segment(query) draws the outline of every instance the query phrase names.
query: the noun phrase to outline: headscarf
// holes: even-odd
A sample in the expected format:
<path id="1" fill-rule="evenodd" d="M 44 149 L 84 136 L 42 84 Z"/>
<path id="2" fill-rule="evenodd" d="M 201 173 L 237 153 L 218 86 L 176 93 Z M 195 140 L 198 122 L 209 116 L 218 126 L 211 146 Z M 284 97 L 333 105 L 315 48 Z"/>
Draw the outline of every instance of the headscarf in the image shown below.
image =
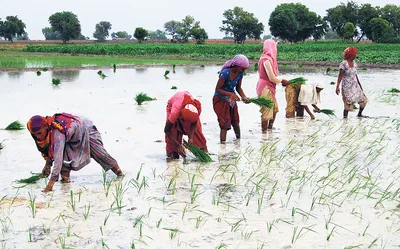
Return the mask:
<path id="1" fill-rule="evenodd" d="M 244 55 L 240 54 L 238 54 L 231 60 L 226 61 L 221 70 L 235 66 L 241 67 L 247 69 L 249 66 L 249 62 L 248 58 Z"/>
<path id="2" fill-rule="evenodd" d="M 48 126 L 47 120 L 46 118 L 39 115 L 34 115 L 36 116 L 31 117 L 29 121 L 27 123 L 27 128 L 30 132 L 31 133 L 39 131 L 42 128 Z"/>
<path id="3" fill-rule="evenodd" d="M 318 83 L 316 83 L 315 86 L 317 88 L 324 89 L 324 84 L 320 82 Z"/>
<path id="4" fill-rule="evenodd" d="M 352 46 L 351 46 L 347 48 L 346 48 L 343 53 L 344 59 L 347 60 L 353 60 L 356 56 L 358 52 L 358 49 Z"/>
<path id="5" fill-rule="evenodd" d="M 181 116 L 183 119 L 184 120 L 189 122 L 192 123 L 196 122 L 199 118 L 199 110 L 192 104 L 188 104 L 184 106 L 184 107 L 181 111 Z"/>
<path id="6" fill-rule="evenodd" d="M 267 60 L 271 63 L 273 71 L 275 75 L 278 75 L 279 71 L 278 72 L 277 55 L 278 51 L 277 50 L 277 44 L 274 40 L 270 39 L 268 39 L 264 41 L 263 49 L 263 53 L 261 56 L 260 61 L 261 59 L 265 59 Z"/>

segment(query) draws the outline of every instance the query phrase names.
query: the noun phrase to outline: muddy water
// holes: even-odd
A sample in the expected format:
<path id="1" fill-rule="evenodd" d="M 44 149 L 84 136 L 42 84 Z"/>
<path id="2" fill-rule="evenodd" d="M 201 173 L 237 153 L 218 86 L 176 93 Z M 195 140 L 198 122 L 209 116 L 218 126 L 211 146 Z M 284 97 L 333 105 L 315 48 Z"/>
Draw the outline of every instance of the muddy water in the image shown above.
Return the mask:
<path id="1" fill-rule="evenodd" d="M 106 149 L 114 156 L 127 174 L 125 178 L 114 180 L 112 173 L 106 175 L 111 185 L 103 184 L 103 176 L 99 165 L 93 162 L 79 172 L 72 173 L 71 184 L 56 183 L 53 194 L 43 194 L 44 181 L 34 185 L 18 189 L 13 181 L 28 176 L 30 171 L 40 172 L 43 162 L 27 130 L 12 132 L 0 130 L 0 142 L 4 140 L 5 147 L 0 152 L 0 168 L 1 212 L 0 217 L 2 232 L 0 238 L 1 248 L 52 248 L 56 247 L 95 248 L 141 248 L 281 248 L 288 246 L 295 248 L 341 248 L 353 246 L 359 248 L 395 248 L 399 246 L 400 216 L 397 206 L 400 202 L 399 182 L 400 96 L 386 94 L 385 90 L 394 87 L 399 88 L 400 71 L 388 71 L 360 72 L 359 76 L 370 101 L 364 113 L 373 118 L 360 120 L 352 112 L 348 121 L 341 120 L 342 99 L 334 94 L 335 86 L 330 84 L 338 76 L 321 73 L 297 73 L 283 74 L 282 78 L 305 77 L 311 82 L 325 82 L 321 107 L 335 110 L 339 118 L 330 118 L 322 114 L 316 114 L 317 120 L 303 119 L 285 120 L 284 115 L 285 101 L 283 87 L 277 87 L 277 96 L 280 108 L 274 131 L 261 135 L 258 109 L 254 104 L 245 105 L 239 102 L 242 136 L 241 141 L 235 141 L 233 131 L 228 132 L 227 145 L 219 145 L 219 130 L 211 101 L 217 78 L 218 67 L 181 67 L 167 79 L 162 76 L 167 68 L 121 69 L 114 73 L 110 70 L 102 70 L 108 77 L 101 79 L 94 70 L 55 72 L 44 72 L 39 76 L 32 72 L 0 74 L 1 128 L 16 120 L 25 122 L 34 114 L 50 115 L 57 112 L 68 112 L 92 118 L 102 135 Z M 189 91 L 203 103 L 202 124 L 214 163 L 205 165 L 192 160 L 185 164 L 180 160 L 166 162 L 163 130 L 166 101 L 175 91 L 170 86 Z M 248 74 L 243 81 L 244 92 L 250 97 L 255 96 L 256 74 Z M 158 99 L 139 106 L 134 103 L 134 94 L 144 92 Z M 36 195 L 37 212 L 34 219 L 29 208 L 30 195 Z M 124 190 L 119 214 L 115 198 L 120 187 Z M 55 77 L 61 78 L 62 85 L 53 87 L 50 80 Z M 87 220 L 83 215 L 91 204 Z"/>

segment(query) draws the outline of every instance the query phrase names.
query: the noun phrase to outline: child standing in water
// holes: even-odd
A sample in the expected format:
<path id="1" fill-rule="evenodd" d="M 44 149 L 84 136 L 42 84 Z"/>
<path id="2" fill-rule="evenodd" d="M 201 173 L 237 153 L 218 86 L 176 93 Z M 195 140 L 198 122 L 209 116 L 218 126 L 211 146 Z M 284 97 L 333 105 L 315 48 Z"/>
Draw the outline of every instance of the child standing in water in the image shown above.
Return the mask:
<path id="1" fill-rule="evenodd" d="M 237 139 L 240 139 L 241 134 L 240 133 L 238 107 L 236 101 L 240 101 L 240 100 L 235 91 L 235 89 L 240 96 L 242 101 L 247 104 L 250 103 L 250 99 L 247 98 L 241 87 L 242 83 L 243 73 L 249 66 L 249 62 L 246 56 L 240 54 L 235 56 L 232 60 L 227 61 L 222 67 L 216 87 L 213 99 L 213 108 L 217 116 L 220 129 L 220 141 L 223 145 L 226 141 L 227 131 L 233 127 Z"/>

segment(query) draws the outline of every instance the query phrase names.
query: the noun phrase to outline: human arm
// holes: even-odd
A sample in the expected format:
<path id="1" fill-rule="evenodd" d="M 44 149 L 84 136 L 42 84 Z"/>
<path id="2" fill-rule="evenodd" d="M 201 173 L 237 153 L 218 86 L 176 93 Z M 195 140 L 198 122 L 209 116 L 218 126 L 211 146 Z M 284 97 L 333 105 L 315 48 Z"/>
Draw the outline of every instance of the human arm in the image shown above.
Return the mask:
<path id="1" fill-rule="evenodd" d="M 317 105 L 313 104 L 312 105 L 314 109 L 314 113 L 315 112 L 319 113 L 320 111 L 320 110 Z"/>
<path id="2" fill-rule="evenodd" d="M 193 144 L 193 137 L 197 127 L 197 123 L 200 121 L 197 121 L 193 123 L 190 126 L 190 128 L 188 136 L 188 141 L 189 143 Z"/>
<path id="3" fill-rule="evenodd" d="M 312 113 L 307 105 L 302 105 L 303 108 L 304 106 L 304 108 L 309 115 L 310 115 L 311 119 L 315 119 L 315 117 Z"/>
<path id="4" fill-rule="evenodd" d="M 216 92 L 222 95 L 224 95 L 228 97 L 229 98 L 233 98 L 233 100 L 238 101 L 240 101 L 240 99 L 235 93 L 223 90 L 222 88 L 225 82 L 225 79 L 223 77 L 219 77 L 219 79 L 216 86 L 215 91 Z"/>
<path id="5" fill-rule="evenodd" d="M 284 86 L 290 85 L 289 84 L 289 82 L 287 80 L 278 78 L 273 71 L 272 67 L 272 63 L 271 65 L 270 61 L 266 60 L 263 65 L 264 65 L 264 68 L 268 77 L 269 81 L 275 84 L 283 83 L 281 84 Z"/>
<path id="6" fill-rule="evenodd" d="M 53 161 L 52 160 L 48 158 L 47 160 L 46 158 L 46 162 L 45 165 L 42 170 L 42 176 L 43 178 L 47 178 L 50 175 L 51 171 L 51 167 L 53 163 Z"/>
<path id="7" fill-rule="evenodd" d="M 64 134 L 57 130 L 55 130 L 54 133 L 49 136 L 54 135 L 53 142 L 53 160 L 54 158 L 53 164 L 53 168 L 51 172 L 51 175 L 50 180 L 47 185 L 43 192 L 48 192 L 52 191 L 53 186 L 56 181 L 58 181 L 59 177 L 62 167 L 63 163 L 64 151 L 66 140 L 66 138 Z"/>
<path id="8" fill-rule="evenodd" d="M 357 74 L 356 75 L 357 81 L 362 91 L 364 91 L 360 82 Z"/>
<path id="9" fill-rule="evenodd" d="M 247 97 L 246 96 L 241 86 L 242 86 L 242 79 L 239 79 L 238 83 L 236 87 L 236 90 L 241 97 L 243 102 L 247 104 L 250 103 L 250 99 Z"/>
<path id="10" fill-rule="evenodd" d="M 184 149 L 183 149 L 181 144 L 172 136 L 172 132 L 171 132 L 174 125 L 174 123 L 173 123 L 168 120 L 167 119 L 166 124 L 164 130 L 164 132 L 173 143 L 176 147 L 177 149 L 178 147 L 178 152 L 182 157 L 186 157 L 186 155 Z"/>
<path id="11" fill-rule="evenodd" d="M 340 84 L 342 81 L 343 76 L 344 72 L 344 70 L 342 69 L 340 69 L 337 81 L 336 90 L 336 94 L 339 95 L 340 93 Z"/>

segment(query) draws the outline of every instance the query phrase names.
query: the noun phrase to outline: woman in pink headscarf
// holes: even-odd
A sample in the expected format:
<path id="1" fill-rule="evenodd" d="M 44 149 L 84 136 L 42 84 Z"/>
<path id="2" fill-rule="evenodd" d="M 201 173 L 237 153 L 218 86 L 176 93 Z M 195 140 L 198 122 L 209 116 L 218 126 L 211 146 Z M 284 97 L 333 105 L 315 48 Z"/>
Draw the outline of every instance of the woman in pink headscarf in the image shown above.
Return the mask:
<path id="1" fill-rule="evenodd" d="M 262 131 L 265 132 L 269 129 L 272 129 L 276 116 L 276 114 L 279 110 L 275 95 L 276 95 L 276 85 L 280 83 L 286 87 L 289 83 L 287 80 L 278 78 L 279 70 L 278 72 L 277 55 L 277 44 L 273 39 L 269 39 L 264 42 L 263 53 L 258 63 L 258 68 L 259 78 L 256 89 L 258 96 L 268 98 L 274 100 L 274 106 L 271 108 L 263 107 L 262 106 L 260 110 L 261 114 L 261 123 Z"/>
<path id="2" fill-rule="evenodd" d="M 220 129 L 220 142 L 225 144 L 227 131 L 233 127 L 237 139 L 240 139 L 240 132 L 238 108 L 236 102 L 240 100 L 235 91 L 235 89 L 245 103 L 250 103 L 250 100 L 246 96 L 241 88 L 243 73 L 249 66 L 249 62 L 246 56 L 242 55 L 236 55 L 232 60 L 228 60 L 222 67 L 216 87 L 213 99 L 213 108 L 217 116 Z"/>

